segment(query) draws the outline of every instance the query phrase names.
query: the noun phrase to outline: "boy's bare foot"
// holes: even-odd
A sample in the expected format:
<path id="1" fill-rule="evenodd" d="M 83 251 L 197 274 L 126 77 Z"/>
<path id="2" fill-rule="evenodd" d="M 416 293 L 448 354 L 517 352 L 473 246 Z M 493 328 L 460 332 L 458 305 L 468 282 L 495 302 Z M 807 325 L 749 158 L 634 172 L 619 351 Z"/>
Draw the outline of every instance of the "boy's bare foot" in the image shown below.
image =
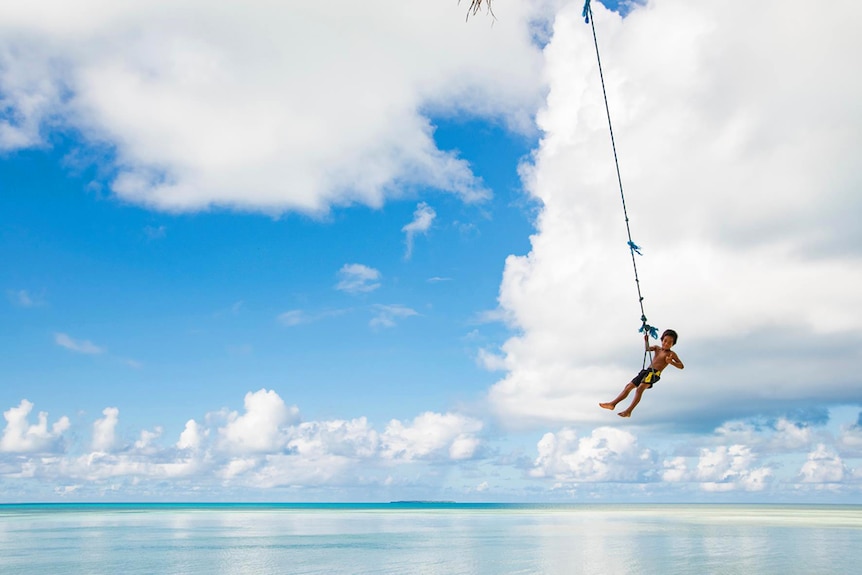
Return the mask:
<path id="1" fill-rule="evenodd" d="M 611 403 L 599 403 L 599 406 L 605 409 L 612 410 L 613 410 L 615 406 Z"/>
<path id="2" fill-rule="evenodd" d="M 617 414 L 621 417 L 626 417 L 626 418 L 631 416 L 631 413 L 626 411 L 624 411 Z"/>

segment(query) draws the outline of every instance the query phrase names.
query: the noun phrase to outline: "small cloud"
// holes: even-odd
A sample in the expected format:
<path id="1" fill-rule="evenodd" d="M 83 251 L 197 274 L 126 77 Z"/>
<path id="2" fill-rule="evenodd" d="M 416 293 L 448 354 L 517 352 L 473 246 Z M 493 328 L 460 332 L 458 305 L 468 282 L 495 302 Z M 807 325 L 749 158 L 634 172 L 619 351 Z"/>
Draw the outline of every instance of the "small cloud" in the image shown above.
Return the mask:
<path id="1" fill-rule="evenodd" d="M 346 264 L 338 271 L 339 282 L 336 286 L 337 290 L 349 293 L 365 293 L 370 292 L 380 287 L 379 280 L 381 276 L 380 272 L 373 268 L 360 264 Z"/>
<path id="2" fill-rule="evenodd" d="M 479 492 L 484 492 L 488 490 L 489 489 L 489 485 L 487 481 L 483 481 L 483 482 L 476 486 L 476 491 Z"/>
<path id="3" fill-rule="evenodd" d="M 436 211 L 424 202 L 419 204 L 414 212 L 414 220 L 401 229 L 406 235 L 406 242 L 407 246 L 405 255 L 405 259 L 410 259 L 413 251 L 414 236 L 418 234 L 426 234 L 436 216 Z"/>
<path id="4" fill-rule="evenodd" d="M 32 294 L 26 290 L 7 290 L 7 297 L 12 304 L 16 306 L 26 308 L 42 306 L 45 302 L 42 296 Z"/>
<path id="5" fill-rule="evenodd" d="M 348 309 L 341 309 L 327 310 L 313 314 L 309 314 L 303 310 L 298 309 L 285 312 L 277 316 L 277 320 L 283 325 L 290 327 L 306 324 L 332 317 L 344 315 L 350 311 L 349 307 Z"/>
<path id="6" fill-rule="evenodd" d="M 500 323 L 509 324 L 512 320 L 512 313 L 508 310 L 499 308 L 491 310 L 487 310 L 476 313 L 473 317 L 472 322 L 478 324 L 487 324 Z"/>
<path id="7" fill-rule="evenodd" d="M 475 342 L 482 341 L 482 336 L 478 329 L 474 329 L 464 335 L 461 339 L 465 342 Z"/>
<path id="8" fill-rule="evenodd" d="M 127 358 L 127 359 L 122 360 L 124 364 L 131 368 L 136 369 L 140 369 L 143 367 L 143 363 L 139 361 L 132 359 Z"/>
<path id="9" fill-rule="evenodd" d="M 213 315 L 214 317 L 219 318 L 227 316 L 238 316 L 240 313 L 244 305 L 244 300 L 239 300 L 234 303 L 228 307 L 217 310 Z"/>
<path id="10" fill-rule="evenodd" d="M 104 353 L 105 349 L 94 344 L 87 340 L 76 340 L 64 333 L 55 333 L 55 343 L 60 346 L 75 352 L 86 354 L 99 354 Z"/>
<path id="11" fill-rule="evenodd" d="M 306 313 L 301 310 L 290 310 L 279 315 L 277 318 L 280 323 L 286 326 L 291 327 L 312 321 Z"/>
<path id="12" fill-rule="evenodd" d="M 144 228 L 144 233 L 148 240 L 156 240 L 164 238 L 166 235 L 166 229 L 164 225 L 158 226 L 149 226 L 149 225 Z"/>
<path id="13" fill-rule="evenodd" d="M 480 366 L 489 371 L 505 371 L 507 368 L 506 357 L 489 351 L 485 349 L 479 349 L 477 357 L 477 361 Z"/>
<path id="14" fill-rule="evenodd" d="M 477 237 L 480 235 L 479 228 L 475 224 L 471 223 L 465 223 L 456 221 L 452 224 L 459 232 L 462 236 Z"/>
<path id="15" fill-rule="evenodd" d="M 438 283 L 443 282 L 452 281 L 452 278 L 435 276 L 435 277 L 428 278 L 426 281 L 429 283 Z"/>
<path id="16" fill-rule="evenodd" d="M 380 304 L 373 306 L 376 315 L 370 322 L 370 327 L 382 327 L 387 328 L 396 326 L 396 320 L 412 316 L 420 315 L 415 310 L 398 304 L 390 305 L 385 305 Z"/>

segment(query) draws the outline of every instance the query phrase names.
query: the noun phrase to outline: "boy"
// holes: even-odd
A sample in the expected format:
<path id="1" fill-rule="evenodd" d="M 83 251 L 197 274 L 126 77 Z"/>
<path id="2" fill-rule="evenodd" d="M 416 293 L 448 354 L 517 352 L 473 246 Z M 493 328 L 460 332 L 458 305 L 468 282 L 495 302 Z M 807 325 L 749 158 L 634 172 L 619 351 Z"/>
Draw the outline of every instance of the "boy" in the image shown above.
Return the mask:
<path id="1" fill-rule="evenodd" d="M 650 346 L 648 333 L 644 335 L 645 351 L 656 353 L 649 368 L 642 370 L 631 382 L 627 384 L 617 398 L 610 402 L 604 403 L 598 403 L 600 407 L 611 410 L 615 409 L 616 405 L 627 397 L 632 390 L 636 389 L 636 394 L 630 406 L 617 414 L 621 417 L 630 417 L 633 410 L 640 400 L 645 389 L 652 388 L 654 383 L 659 381 L 662 370 L 669 364 L 683 370 L 684 366 L 676 352 L 671 351 L 671 347 L 676 344 L 679 335 L 673 330 L 669 329 L 664 331 L 661 337 L 661 346 Z"/>

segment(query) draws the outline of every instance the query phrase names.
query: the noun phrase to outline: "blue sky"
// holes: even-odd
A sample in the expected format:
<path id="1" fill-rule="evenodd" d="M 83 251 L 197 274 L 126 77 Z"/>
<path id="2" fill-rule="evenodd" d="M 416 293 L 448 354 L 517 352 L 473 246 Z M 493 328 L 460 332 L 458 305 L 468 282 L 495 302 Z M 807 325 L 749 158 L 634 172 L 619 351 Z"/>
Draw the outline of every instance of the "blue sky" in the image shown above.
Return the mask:
<path id="1" fill-rule="evenodd" d="M 506 254 L 528 249 L 531 206 L 520 190 L 516 170 L 518 159 L 530 149 L 526 137 L 509 137 L 499 128 L 459 122 L 439 126 L 435 138 L 439 145 L 471 156 L 475 172 L 497 191 L 492 201 L 471 206 L 439 194 L 396 201 L 378 209 L 359 206 L 339 208 L 324 216 L 240 214 L 222 210 L 184 215 L 161 214 L 117 201 L 104 191 L 92 167 L 71 176 L 65 162 L 76 143 L 64 141 L 48 150 L 14 152 L 3 164 L 4 262 L 8 287 L 5 309 L 11 327 L 8 359 L 33 353 L 40 361 L 10 364 L 21 384 L 49 411 L 59 410 L 97 379 L 118 382 L 107 387 L 116 402 L 130 402 L 128 413 L 141 425 L 175 407 L 147 399 L 169 391 L 184 413 L 204 396 L 212 394 L 213 410 L 231 402 L 237 386 L 284 387 L 295 402 L 317 404 L 320 393 L 327 392 L 328 401 L 310 408 L 327 417 L 347 412 L 376 418 L 397 417 L 421 410 L 429 388 L 441 388 L 430 395 L 444 407 L 450 394 L 474 399 L 494 378 L 476 365 L 474 348 L 481 342 L 502 343 L 506 330 L 481 318 L 484 311 L 493 309 Z M 357 263 L 380 272 L 371 291 L 338 289 L 342 267 Z M 436 212 L 434 228 L 416 235 L 409 260 L 405 232 L 421 202 Z M 92 343 L 102 351 L 84 355 L 53 344 L 57 332 Z M 374 306 L 402 306 L 411 315 L 393 318 L 393 326 L 369 324 L 386 311 Z M 294 311 L 302 315 L 298 326 L 286 325 L 279 317 Z M 100 395 L 81 407 L 96 411 L 105 398 Z M 22 388 L 5 388 L 10 403 Z M 58 374 L 67 384 L 50 381 L 45 372 Z M 471 390 L 464 390 L 463 373 L 470 373 Z M 399 401 L 381 404 L 379 397 L 397 397 Z M 22 305 L 22 295 L 33 302 Z"/>
<path id="2" fill-rule="evenodd" d="M 847 22 L 806 22 L 788 5 L 785 19 L 750 3 L 661 1 L 626 5 L 625 17 L 594 5 L 634 239 L 645 251 L 638 263 L 650 323 L 677 329 L 686 370 L 666 374 L 627 420 L 601 409 L 640 368 L 639 316 L 590 30 L 581 20 L 581 3 L 495 1 L 496 22 L 480 16 L 463 23 L 464 6 L 429 6 L 420 24 L 408 8 L 381 0 L 338 10 L 289 1 L 275 13 L 264 3 L 223 1 L 220 12 L 197 0 L 120 7 L 88 0 L 73 8 L 47 0 L 0 11 L 0 407 L 0 500 L 209 500 L 772 501 L 859 502 L 862 483 L 862 389 L 856 374 L 862 340 L 862 254 L 858 251 L 860 81 L 842 72 L 858 40 Z M 804 32 L 816 49 L 794 41 Z"/>

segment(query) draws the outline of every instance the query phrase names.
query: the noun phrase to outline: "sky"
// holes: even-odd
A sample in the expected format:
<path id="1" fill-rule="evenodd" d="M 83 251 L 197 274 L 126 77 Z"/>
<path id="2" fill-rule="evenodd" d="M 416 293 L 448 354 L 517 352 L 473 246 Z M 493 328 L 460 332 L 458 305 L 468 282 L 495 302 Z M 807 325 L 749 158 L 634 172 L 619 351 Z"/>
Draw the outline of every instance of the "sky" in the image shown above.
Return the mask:
<path id="1" fill-rule="evenodd" d="M 862 503 L 862 226 L 862 107 L 862 78 L 851 72 L 862 42 L 853 25 L 862 15 L 859 3 L 837 0 L 814 15 L 803 1 L 657 0 L 592 4 L 630 225 L 645 312 L 651 326 L 676 329 L 683 371 L 668 367 L 628 419 L 596 405 L 613 399 L 642 366 L 641 316 L 592 35 L 578 0 L 493 0 L 493 10 L 466 17 L 466 3 L 348 2 L 154 0 L 146 3 L 36 0 L 0 3 L 0 493 L 0 501 L 265 501 L 770 502 Z"/>

